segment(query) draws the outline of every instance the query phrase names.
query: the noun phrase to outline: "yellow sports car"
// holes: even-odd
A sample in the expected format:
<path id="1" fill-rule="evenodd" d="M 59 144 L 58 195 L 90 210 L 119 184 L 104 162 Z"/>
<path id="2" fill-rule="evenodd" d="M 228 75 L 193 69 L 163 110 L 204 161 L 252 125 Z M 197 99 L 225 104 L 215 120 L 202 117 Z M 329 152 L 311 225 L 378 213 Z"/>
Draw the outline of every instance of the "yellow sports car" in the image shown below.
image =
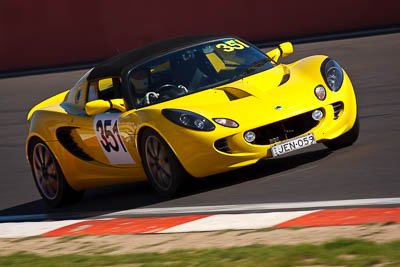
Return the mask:
<path id="1" fill-rule="evenodd" d="M 148 179 L 152 186 L 163 196 L 172 197 L 189 177 L 202 177 L 228 171 L 255 163 L 260 159 L 279 156 L 317 143 L 324 143 L 328 148 L 335 149 L 353 144 L 358 137 L 359 129 L 355 94 L 350 79 L 337 62 L 326 56 L 311 56 L 287 65 L 278 63 L 279 58 L 293 53 L 292 43 L 284 43 L 266 54 L 253 45 L 237 37 L 229 35 L 201 35 L 180 37 L 159 42 L 112 57 L 88 71 L 71 89 L 46 100 L 34 107 L 29 113 L 27 119 L 28 135 L 26 143 L 26 157 L 31 166 L 35 182 L 43 199 L 52 206 L 58 206 L 81 198 L 85 189 L 95 187 Z"/>

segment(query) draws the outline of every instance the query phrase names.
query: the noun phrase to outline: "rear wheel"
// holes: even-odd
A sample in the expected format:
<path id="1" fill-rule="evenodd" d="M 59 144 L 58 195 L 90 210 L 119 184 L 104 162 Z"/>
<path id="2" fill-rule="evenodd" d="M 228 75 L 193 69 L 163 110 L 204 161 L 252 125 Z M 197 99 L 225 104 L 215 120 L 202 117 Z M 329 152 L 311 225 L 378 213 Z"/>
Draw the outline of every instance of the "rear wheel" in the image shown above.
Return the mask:
<path id="1" fill-rule="evenodd" d="M 71 188 L 67 182 L 53 154 L 44 142 L 40 140 L 36 140 L 32 145 L 30 151 L 30 158 L 32 170 L 36 186 L 43 199 L 52 207 L 57 207 L 67 203 L 78 201 L 83 198 L 84 191 L 77 191 Z"/>
<path id="2" fill-rule="evenodd" d="M 334 139 L 322 143 L 330 149 L 334 150 L 349 146 L 353 144 L 358 138 L 359 134 L 359 120 L 357 115 L 355 122 L 353 126 L 349 131 L 342 135 Z"/>
<path id="3" fill-rule="evenodd" d="M 150 183 L 157 192 L 162 196 L 170 198 L 177 194 L 189 176 L 180 163 L 173 152 L 168 145 L 162 138 L 161 136 L 151 129 L 145 129 L 141 139 L 141 143 L 140 145 L 143 162 L 143 166 Z"/>

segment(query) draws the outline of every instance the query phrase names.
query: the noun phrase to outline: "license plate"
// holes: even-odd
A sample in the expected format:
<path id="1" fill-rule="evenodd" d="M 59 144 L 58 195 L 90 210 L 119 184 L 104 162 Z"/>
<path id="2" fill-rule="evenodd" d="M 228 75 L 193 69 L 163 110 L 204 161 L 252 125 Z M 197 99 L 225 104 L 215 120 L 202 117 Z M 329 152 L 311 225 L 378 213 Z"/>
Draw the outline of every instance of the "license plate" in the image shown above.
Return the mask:
<path id="1" fill-rule="evenodd" d="M 310 133 L 290 140 L 271 146 L 273 157 L 281 155 L 300 149 L 310 146 L 316 143 L 316 141 L 313 133 Z"/>

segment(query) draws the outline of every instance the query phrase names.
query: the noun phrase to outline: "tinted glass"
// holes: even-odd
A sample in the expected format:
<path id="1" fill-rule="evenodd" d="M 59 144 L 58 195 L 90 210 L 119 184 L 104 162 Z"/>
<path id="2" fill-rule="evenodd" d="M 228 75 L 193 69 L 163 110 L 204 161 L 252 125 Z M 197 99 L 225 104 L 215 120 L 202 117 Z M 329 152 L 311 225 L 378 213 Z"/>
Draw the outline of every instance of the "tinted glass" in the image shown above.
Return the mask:
<path id="1" fill-rule="evenodd" d="M 93 101 L 99 99 L 97 91 L 95 86 L 92 82 L 89 87 L 88 94 L 88 102 Z"/>
<path id="2" fill-rule="evenodd" d="M 246 76 L 272 68 L 274 65 L 265 54 L 251 45 L 236 39 L 225 39 L 227 40 L 217 41 L 195 46 L 166 55 L 151 61 L 131 71 L 128 78 L 129 84 L 129 88 L 132 92 L 134 97 L 133 102 L 137 109 L 138 108 L 165 101 L 196 92 L 226 84 L 242 78 Z"/>

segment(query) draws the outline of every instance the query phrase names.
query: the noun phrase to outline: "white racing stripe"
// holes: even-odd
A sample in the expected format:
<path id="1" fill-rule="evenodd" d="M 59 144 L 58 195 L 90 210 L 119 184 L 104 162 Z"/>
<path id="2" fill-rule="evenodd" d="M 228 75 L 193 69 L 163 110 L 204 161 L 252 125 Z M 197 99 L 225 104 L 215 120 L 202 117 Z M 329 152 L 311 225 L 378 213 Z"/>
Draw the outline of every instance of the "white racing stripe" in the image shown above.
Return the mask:
<path id="1" fill-rule="evenodd" d="M 229 229 L 255 229 L 271 227 L 289 220 L 313 213 L 324 207 L 369 206 L 396 205 L 400 205 L 400 198 L 378 198 L 374 199 L 362 199 L 346 200 L 324 201 L 308 202 L 276 203 L 211 206 L 160 208 L 147 208 L 127 210 L 108 214 L 83 220 L 45 221 L 38 222 L 0 223 L 0 238 L 18 238 L 43 234 L 69 225 L 95 219 L 108 219 L 120 217 L 129 217 L 129 215 L 139 215 L 144 216 L 148 215 L 175 214 L 188 214 L 231 212 L 262 211 L 268 211 L 263 213 L 221 214 L 212 215 L 201 219 L 175 226 L 160 232 L 161 233 L 187 232 L 196 231 L 215 231 Z M 270 212 L 274 210 L 301 209 L 307 208 L 315 210 L 301 211 L 288 211 Z M 21 216 L 24 220 L 28 220 L 27 216 L 33 218 L 47 216 L 44 214 L 32 215 Z"/>
<path id="2" fill-rule="evenodd" d="M 176 207 L 166 208 L 143 208 L 120 211 L 97 217 L 96 218 L 135 215 L 140 215 L 171 214 L 203 213 L 226 212 L 260 211 L 294 209 L 316 208 L 333 207 L 360 206 L 366 206 L 387 205 L 400 204 L 400 198 L 376 198 L 374 199 L 363 199 L 341 200 L 325 201 L 303 202 L 274 203 L 252 204 L 229 205 L 209 206 Z"/>
<path id="3" fill-rule="evenodd" d="M 31 236 L 40 235 L 45 233 L 62 227 L 81 222 L 86 220 L 66 220 L 64 221 L 54 221 L 50 222 L 46 221 L 42 222 L 29 222 L 7 223 L 0 223 L 0 238 L 18 238 Z"/>
<path id="4" fill-rule="evenodd" d="M 280 212 L 264 213 L 235 214 L 225 214 L 215 215 L 190 222 L 175 226 L 158 233 L 167 233 L 190 232 L 213 231 L 232 229 L 238 230 L 241 229 L 257 229 L 271 227 L 289 220 L 309 214 L 319 210 L 315 210 L 311 211 Z"/>

